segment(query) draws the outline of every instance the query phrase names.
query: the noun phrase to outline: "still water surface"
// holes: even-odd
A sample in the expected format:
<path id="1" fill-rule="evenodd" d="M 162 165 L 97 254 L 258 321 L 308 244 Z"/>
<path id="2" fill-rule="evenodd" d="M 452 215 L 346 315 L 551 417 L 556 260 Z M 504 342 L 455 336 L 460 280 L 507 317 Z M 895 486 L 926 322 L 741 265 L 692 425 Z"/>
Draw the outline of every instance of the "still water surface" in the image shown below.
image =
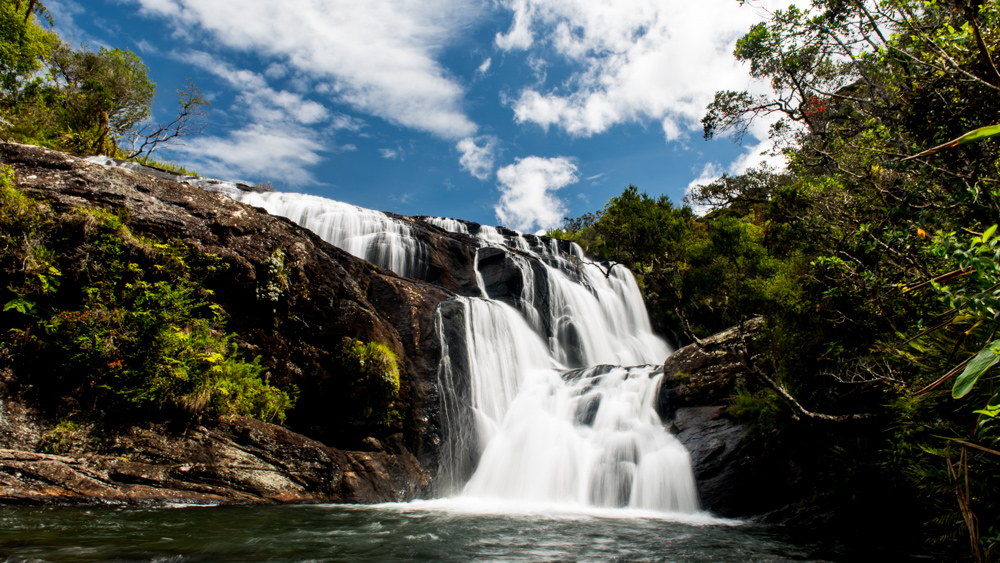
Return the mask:
<path id="1" fill-rule="evenodd" d="M 830 546 L 796 541 L 771 529 L 687 515 L 676 518 L 632 511 L 598 510 L 570 513 L 544 508 L 511 510 L 468 499 L 461 501 L 433 501 L 381 506 L 331 505 L 257 507 L 182 507 L 147 509 L 106 507 L 72 508 L 0 507 L 0 562 L 54 561 L 263 562 L 349 561 L 353 562 L 420 561 L 607 562 L 844 561 L 846 556 Z"/>

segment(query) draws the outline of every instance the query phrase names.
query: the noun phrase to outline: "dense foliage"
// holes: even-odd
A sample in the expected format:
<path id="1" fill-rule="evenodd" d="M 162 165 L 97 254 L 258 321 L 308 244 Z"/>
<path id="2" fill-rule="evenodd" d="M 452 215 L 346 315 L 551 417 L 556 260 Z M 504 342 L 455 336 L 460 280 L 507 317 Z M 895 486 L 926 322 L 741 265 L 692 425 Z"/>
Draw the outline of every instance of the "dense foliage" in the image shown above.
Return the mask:
<path id="1" fill-rule="evenodd" d="M 137 235 L 128 226 L 128 216 L 98 209 L 79 208 L 62 214 L 14 189 L 12 172 L 4 168 L 0 184 L 0 332 L 0 363 L 27 378 L 19 384 L 45 390 L 37 399 L 54 417 L 110 422 L 238 415 L 281 421 L 294 402 L 292 394 L 270 385 L 260 358 L 244 359 L 204 283 L 226 266 L 216 256 L 200 252 L 176 240 L 156 240 Z"/>
<path id="2" fill-rule="evenodd" d="M 567 223 L 562 235 L 638 272 L 656 321 L 684 333 L 687 342 L 759 316 L 766 320 L 764 331 L 737 351 L 749 375 L 732 400 L 731 412 L 754 423 L 769 443 L 814 460 L 816 496 L 880 489 L 896 491 L 899 498 L 917 499 L 926 537 L 942 558 L 1000 560 L 999 403 L 993 379 L 1000 352 L 996 334 L 1000 302 L 1000 246 L 994 225 L 1000 220 L 1000 143 L 984 129 L 976 141 L 924 153 L 972 130 L 1000 122 L 1000 78 L 994 58 L 1000 39 L 1000 3 L 995 1 L 815 0 L 807 7 L 778 11 L 738 41 L 735 54 L 771 90 L 718 92 L 703 121 L 706 138 L 730 132 L 739 140 L 754 119 L 768 118 L 775 148 L 789 159 L 784 170 L 758 169 L 695 189 L 688 200 L 709 210 L 703 218 L 629 188 L 598 213 Z M 844 468 L 834 475 L 823 468 L 832 462 Z"/>

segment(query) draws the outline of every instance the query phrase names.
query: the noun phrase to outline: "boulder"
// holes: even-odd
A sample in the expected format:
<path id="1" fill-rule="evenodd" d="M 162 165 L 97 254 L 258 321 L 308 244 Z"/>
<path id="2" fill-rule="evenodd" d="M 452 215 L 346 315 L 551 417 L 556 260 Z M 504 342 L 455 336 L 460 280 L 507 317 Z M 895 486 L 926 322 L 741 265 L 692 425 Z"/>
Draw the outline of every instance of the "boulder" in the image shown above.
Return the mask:
<path id="1" fill-rule="evenodd" d="M 660 414 L 666 419 L 673 418 L 670 410 L 688 406 L 726 405 L 737 384 L 745 375 L 745 369 L 738 357 L 730 351 L 741 344 L 739 327 L 733 327 L 714 335 L 684 347 L 670 355 L 664 363 L 664 382 L 661 392 L 661 409 L 667 409 Z M 756 318 L 747 322 L 742 329 L 751 339 L 764 323 L 762 319 Z"/>

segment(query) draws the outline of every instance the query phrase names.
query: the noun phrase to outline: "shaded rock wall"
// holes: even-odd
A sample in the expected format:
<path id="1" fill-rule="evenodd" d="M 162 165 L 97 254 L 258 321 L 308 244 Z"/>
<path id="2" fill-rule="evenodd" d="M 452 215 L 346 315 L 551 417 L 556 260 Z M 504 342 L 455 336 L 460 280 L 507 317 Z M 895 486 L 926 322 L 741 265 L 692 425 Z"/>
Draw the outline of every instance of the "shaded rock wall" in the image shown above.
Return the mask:
<path id="1" fill-rule="evenodd" d="M 742 517 L 761 513 L 773 508 L 772 495 L 765 483 L 771 483 L 770 470 L 761 459 L 759 448 L 747 441 L 749 427 L 736 421 L 728 412 L 729 398 L 745 373 L 741 361 L 729 351 L 739 343 L 739 329 L 734 327 L 674 352 L 664 363 L 664 380 L 660 390 L 658 405 L 661 417 L 670 422 L 676 435 L 690 453 L 703 508 L 723 517 Z M 752 335 L 763 324 L 757 318 L 744 328 Z"/>

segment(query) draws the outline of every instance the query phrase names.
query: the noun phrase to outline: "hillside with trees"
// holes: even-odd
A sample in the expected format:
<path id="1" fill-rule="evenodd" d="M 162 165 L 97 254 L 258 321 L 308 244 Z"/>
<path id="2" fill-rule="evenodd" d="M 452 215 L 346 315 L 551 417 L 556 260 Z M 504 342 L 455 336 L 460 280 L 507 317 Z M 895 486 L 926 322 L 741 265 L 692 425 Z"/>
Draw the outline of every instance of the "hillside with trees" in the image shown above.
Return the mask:
<path id="1" fill-rule="evenodd" d="M 684 203 L 708 210 L 704 217 L 630 186 L 598 212 L 568 221 L 551 235 L 576 240 L 592 253 L 633 269 L 640 277 L 651 313 L 662 329 L 675 329 L 682 343 L 696 342 L 724 328 L 764 317 L 764 331 L 735 350 L 750 374 L 730 399 L 730 412 L 755 426 L 757 438 L 776 450 L 808 452 L 817 498 L 892 490 L 901 503 L 888 512 L 914 509 L 930 550 L 961 560 L 1000 560 L 1000 405 L 992 367 L 1000 361 L 1000 242 L 996 225 L 1000 216 L 1000 128 L 1000 78 L 996 58 L 1000 37 L 1000 4 L 993 2 L 891 0 L 873 3 L 844 0 L 815 0 L 810 6 L 777 11 L 739 40 L 734 53 L 770 91 L 718 91 L 703 120 L 705 139 L 729 133 L 738 143 L 755 120 L 769 120 L 773 150 L 788 158 L 784 169 L 758 168 L 696 188 Z"/>

